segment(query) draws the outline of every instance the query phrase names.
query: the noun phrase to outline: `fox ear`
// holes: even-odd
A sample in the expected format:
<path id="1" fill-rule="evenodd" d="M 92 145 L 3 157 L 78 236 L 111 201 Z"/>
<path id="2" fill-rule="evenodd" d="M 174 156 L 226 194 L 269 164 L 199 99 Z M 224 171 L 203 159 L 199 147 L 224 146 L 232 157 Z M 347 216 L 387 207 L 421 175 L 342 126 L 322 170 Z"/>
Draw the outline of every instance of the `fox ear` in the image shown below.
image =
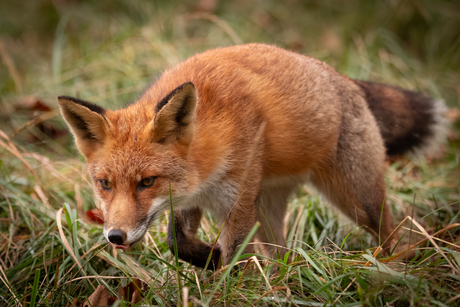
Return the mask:
<path id="1" fill-rule="evenodd" d="M 160 143 L 169 143 L 177 141 L 184 144 L 188 144 L 192 141 L 195 129 L 195 114 L 197 99 L 197 95 L 195 87 L 190 81 L 181 85 L 160 101 L 156 107 L 155 113 L 156 113 L 153 123 L 153 141 Z"/>
<path id="2" fill-rule="evenodd" d="M 101 146 L 108 133 L 109 123 L 104 115 L 107 111 L 103 108 L 94 104 L 78 99 L 65 96 L 59 96 L 58 99 L 62 115 L 74 135 L 77 146 L 82 153 L 87 157 L 99 147 Z"/>

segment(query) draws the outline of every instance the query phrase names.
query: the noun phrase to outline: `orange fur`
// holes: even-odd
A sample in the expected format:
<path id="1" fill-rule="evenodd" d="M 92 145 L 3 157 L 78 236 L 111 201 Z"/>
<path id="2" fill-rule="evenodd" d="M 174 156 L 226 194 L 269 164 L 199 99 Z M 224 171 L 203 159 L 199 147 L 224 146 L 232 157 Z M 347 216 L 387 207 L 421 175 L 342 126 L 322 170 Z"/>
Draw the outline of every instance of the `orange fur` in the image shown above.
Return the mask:
<path id="1" fill-rule="evenodd" d="M 284 245 L 283 222 L 287 198 L 301 182 L 308 181 L 351 218 L 377 236 L 384 241 L 393 229 L 391 216 L 385 204 L 384 169 L 385 148 L 377 123 L 368 106 L 364 90 L 354 81 L 341 75 L 325 63 L 272 46 L 252 44 L 211 50 L 194 56 L 165 72 L 135 103 L 114 112 L 67 97 L 59 97 L 62 113 L 74 134 L 78 147 L 87 159 L 89 173 L 105 214 L 105 236 L 121 248 L 138 242 L 147 230 L 154 215 L 168 207 L 170 181 L 182 259 L 202 264 L 193 254 L 204 255 L 211 250 L 210 245 L 196 242 L 194 238 L 202 210 L 211 210 L 221 222 L 225 222 L 220 244 L 215 251 L 222 254 L 224 264 L 228 262 L 258 219 L 263 224 L 256 237 L 260 241 Z M 141 180 L 152 176 L 157 177 L 152 187 L 142 187 Z M 104 191 L 99 180 L 107 180 L 112 188 Z M 404 99 L 388 90 L 387 98 Z M 265 125 L 261 137 L 255 140 L 261 125 Z M 405 107 L 389 103 L 397 111 Z M 276 249 L 268 248 L 267 253 L 272 255 Z"/>

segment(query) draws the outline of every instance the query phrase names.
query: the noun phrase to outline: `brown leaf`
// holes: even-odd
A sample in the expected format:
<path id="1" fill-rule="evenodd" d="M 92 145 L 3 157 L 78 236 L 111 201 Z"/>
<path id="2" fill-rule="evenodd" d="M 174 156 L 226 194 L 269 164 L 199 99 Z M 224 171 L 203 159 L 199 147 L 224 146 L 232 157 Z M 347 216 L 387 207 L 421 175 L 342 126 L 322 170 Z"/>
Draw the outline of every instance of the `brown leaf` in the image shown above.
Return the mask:
<path id="1" fill-rule="evenodd" d="M 133 304 L 140 302 L 142 298 L 140 289 L 142 288 L 142 283 L 139 279 L 135 279 L 134 281 L 130 283 L 125 287 L 120 287 L 118 291 L 118 295 L 119 299 L 123 299 L 126 301 L 128 301 Z"/>
<path id="2" fill-rule="evenodd" d="M 16 103 L 15 101 L 13 108 L 14 112 L 18 112 L 23 113 L 30 120 L 15 130 L 12 136 L 13 138 L 22 131 L 25 130 L 31 126 L 34 126 L 44 134 L 53 139 L 59 138 L 68 134 L 68 130 L 57 128 L 53 123 L 48 121 L 50 119 L 60 114 L 59 109 L 52 110 L 46 103 L 34 96 L 21 97 Z M 35 135 L 29 133 L 28 138 L 22 137 L 28 142 L 32 143 L 40 141 Z"/>
<path id="3" fill-rule="evenodd" d="M 98 209 L 91 209 L 86 212 L 87 217 L 92 221 L 100 224 L 104 224 L 104 215 L 102 210 Z"/>
<path id="4" fill-rule="evenodd" d="M 125 287 L 120 287 L 118 290 L 118 298 L 131 303 L 131 304 L 135 304 L 141 301 L 142 297 L 142 294 L 140 290 L 142 287 L 142 280 L 136 279 Z M 110 294 L 104 286 L 99 285 L 95 291 L 88 299 L 83 305 L 83 307 L 87 307 L 94 306 L 92 307 L 101 306 L 110 306 L 118 299 L 109 295 Z"/>
<path id="5" fill-rule="evenodd" d="M 95 291 L 88 299 L 83 305 L 83 307 L 87 307 L 94 306 L 92 307 L 101 306 L 109 306 L 111 302 L 109 302 L 112 298 L 109 293 L 104 286 L 100 285 L 99 285 Z"/>
<path id="6" fill-rule="evenodd" d="M 34 96 L 28 96 L 20 99 L 15 105 L 15 109 L 18 110 L 38 111 L 41 112 L 50 112 L 51 108 L 45 103 L 36 97 Z"/>

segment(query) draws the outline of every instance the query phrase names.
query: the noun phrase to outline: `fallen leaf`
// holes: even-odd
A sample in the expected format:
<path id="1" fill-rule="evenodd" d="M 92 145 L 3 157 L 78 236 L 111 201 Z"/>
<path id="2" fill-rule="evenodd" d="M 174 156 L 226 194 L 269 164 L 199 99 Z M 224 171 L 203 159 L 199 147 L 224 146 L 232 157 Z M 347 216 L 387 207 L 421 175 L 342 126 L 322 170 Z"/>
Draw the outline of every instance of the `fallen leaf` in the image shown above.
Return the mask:
<path id="1" fill-rule="evenodd" d="M 104 224 L 104 215 L 102 210 L 98 209 L 91 209 L 86 212 L 87 217 L 90 219 L 90 220 L 99 224 Z"/>
<path id="2" fill-rule="evenodd" d="M 26 96 L 28 97 L 24 97 L 17 101 L 15 105 L 15 109 L 18 110 L 38 111 L 41 112 L 50 112 L 51 108 L 45 103 L 39 99 L 34 96 Z"/>
<path id="3" fill-rule="evenodd" d="M 125 287 L 120 287 L 118 290 L 118 299 L 122 300 L 126 302 L 130 302 L 131 304 L 135 304 L 141 301 L 142 297 L 141 289 L 143 285 L 141 280 L 137 279 L 130 283 Z M 83 307 L 88 307 L 107 306 L 111 306 L 117 299 L 117 298 L 111 296 L 107 289 L 103 286 L 99 285 L 93 294 L 84 302 Z"/>
<path id="4" fill-rule="evenodd" d="M 133 304 L 137 303 L 141 301 L 142 297 L 140 289 L 142 289 L 142 283 L 139 279 L 135 279 L 134 281 L 130 283 L 125 287 L 120 287 L 118 291 L 118 295 L 119 299 L 124 299 L 122 300 L 128 301 Z"/>
<path id="5" fill-rule="evenodd" d="M 83 307 L 88 307 L 93 306 L 91 307 L 102 306 L 106 306 L 111 305 L 109 301 L 111 301 L 112 298 L 109 293 L 104 286 L 100 285 L 99 285 L 95 291 L 87 300 L 83 305 Z M 114 300 L 112 303 L 113 304 Z"/>
<path id="6" fill-rule="evenodd" d="M 48 120 L 60 114 L 59 109 L 52 110 L 45 102 L 34 96 L 28 96 L 26 97 L 22 97 L 16 101 L 12 107 L 14 113 L 22 114 L 24 118 L 28 118 L 27 122 L 15 130 L 11 137 L 13 137 L 32 126 L 34 126 L 44 134 L 52 139 L 56 139 L 68 135 L 67 129 L 60 129 L 53 123 Z M 28 136 L 21 136 L 26 142 L 33 143 L 41 140 L 34 134 L 28 133 Z"/>

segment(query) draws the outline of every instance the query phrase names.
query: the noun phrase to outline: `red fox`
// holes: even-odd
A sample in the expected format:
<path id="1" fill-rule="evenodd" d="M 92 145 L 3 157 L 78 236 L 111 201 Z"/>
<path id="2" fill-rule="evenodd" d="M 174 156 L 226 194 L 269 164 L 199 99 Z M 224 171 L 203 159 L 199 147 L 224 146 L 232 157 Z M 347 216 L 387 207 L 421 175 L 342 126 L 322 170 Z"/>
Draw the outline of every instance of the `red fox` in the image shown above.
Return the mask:
<path id="1" fill-rule="evenodd" d="M 260 44 L 249 44 L 211 50 L 196 55 L 168 70 L 134 103 L 122 109 L 112 111 L 82 100 L 65 96 L 59 96 L 61 112 L 74 135 L 77 147 L 86 158 L 90 177 L 105 216 L 104 237 L 118 248 L 128 248 L 141 240 L 158 213 L 169 208 L 170 191 L 174 208 L 174 220 L 169 223 L 168 244 L 173 251 L 172 222 L 175 226 L 179 258 L 203 268 L 212 250 L 211 267 L 217 268 L 220 258 L 226 265 L 258 220 L 261 224 L 254 239 L 265 244 L 265 252 L 270 256 L 276 252 L 276 245 L 284 246 L 283 224 L 288 198 L 300 184 L 308 182 L 357 224 L 362 225 L 388 248 L 393 244 L 388 239 L 394 228 L 391 215 L 385 203 L 385 157 L 436 147 L 444 138 L 443 103 L 414 92 L 383 84 L 354 80 L 340 74 L 323 62 L 276 47 Z M 195 238 L 203 210 L 210 210 L 224 226 L 218 243 L 214 247 Z M 244 252 L 255 252 L 250 243 Z"/>

